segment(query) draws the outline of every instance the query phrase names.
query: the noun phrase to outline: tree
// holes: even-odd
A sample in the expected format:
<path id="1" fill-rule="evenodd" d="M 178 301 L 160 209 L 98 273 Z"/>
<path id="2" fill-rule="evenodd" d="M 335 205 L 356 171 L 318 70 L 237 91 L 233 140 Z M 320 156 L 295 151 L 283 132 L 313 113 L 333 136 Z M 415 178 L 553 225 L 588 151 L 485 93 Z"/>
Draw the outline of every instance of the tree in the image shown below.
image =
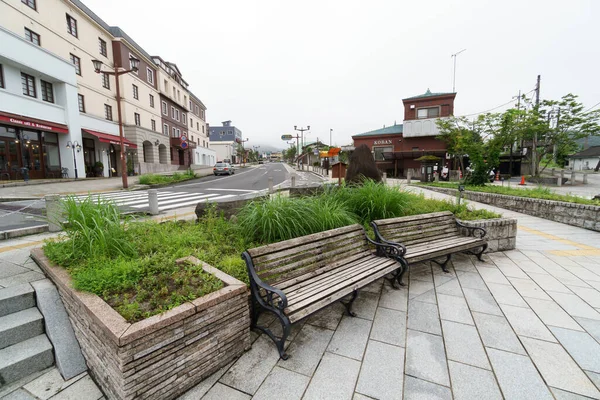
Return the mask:
<path id="1" fill-rule="evenodd" d="M 350 158 L 350 159 L 345 179 L 347 184 L 360 184 L 366 179 L 370 179 L 376 182 L 381 182 L 381 175 L 377 167 L 370 149 L 366 145 L 362 144 L 355 149 Z"/>

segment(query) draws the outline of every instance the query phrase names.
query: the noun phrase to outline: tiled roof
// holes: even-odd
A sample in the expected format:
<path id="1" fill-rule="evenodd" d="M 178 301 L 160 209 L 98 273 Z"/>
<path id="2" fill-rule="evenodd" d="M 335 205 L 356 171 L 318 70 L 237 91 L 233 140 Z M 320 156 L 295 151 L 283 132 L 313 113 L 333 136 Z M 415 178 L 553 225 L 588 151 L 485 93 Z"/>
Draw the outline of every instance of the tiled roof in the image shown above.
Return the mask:
<path id="1" fill-rule="evenodd" d="M 574 154 L 569 157 L 574 158 L 582 158 L 595 157 L 600 156 L 600 146 L 592 146 L 587 149 L 575 154 Z"/>
<path id="2" fill-rule="evenodd" d="M 149 60 L 152 60 L 152 56 L 148 53 L 130 37 L 119 27 L 115 26 L 111 27 L 110 26 L 110 31 L 113 36 L 118 37 L 124 38 L 129 43 L 139 52 L 143 55 Z"/>
<path id="3" fill-rule="evenodd" d="M 403 100 L 422 98 L 433 97 L 447 95 L 451 95 L 456 93 L 452 92 L 442 92 L 432 93 L 429 88 L 428 88 L 426 92 L 423 94 L 406 98 Z"/>
<path id="4" fill-rule="evenodd" d="M 396 124 L 391 126 L 367 132 L 354 135 L 351 137 L 373 136 L 399 134 L 403 133 L 403 125 L 401 124 L 398 125 Z"/>

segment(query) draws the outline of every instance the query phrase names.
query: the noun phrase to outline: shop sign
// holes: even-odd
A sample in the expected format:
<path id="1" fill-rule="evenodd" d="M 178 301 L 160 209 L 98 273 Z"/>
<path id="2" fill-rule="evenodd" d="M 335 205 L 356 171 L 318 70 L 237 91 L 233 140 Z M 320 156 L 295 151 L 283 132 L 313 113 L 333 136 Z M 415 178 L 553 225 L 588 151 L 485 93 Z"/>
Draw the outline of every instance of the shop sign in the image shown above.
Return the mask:
<path id="1" fill-rule="evenodd" d="M 0 115 L 0 121 L 3 121 L 29 128 L 36 129 L 53 132 L 68 133 L 68 129 L 41 124 L 35 122 L 22 120 L 16 118 L 8 117 Z"/>
<path id="2" fill-rule="evenodd" d="M 392 140 L 390 139 L 386 139 L 388 140 L 376 140 L 372 143 L 375 145 L 385 145 L 392 144 Z"/>

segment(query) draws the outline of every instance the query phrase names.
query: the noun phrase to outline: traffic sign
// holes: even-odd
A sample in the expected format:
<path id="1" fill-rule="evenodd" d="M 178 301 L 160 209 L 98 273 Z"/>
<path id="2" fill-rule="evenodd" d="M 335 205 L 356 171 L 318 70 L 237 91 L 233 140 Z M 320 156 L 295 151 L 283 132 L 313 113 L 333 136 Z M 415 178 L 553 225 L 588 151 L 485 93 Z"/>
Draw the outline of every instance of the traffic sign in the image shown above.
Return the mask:
<path id="1" fill-rule="evenodd" d="M 182 135 L 180 139 L 181 139 L 182 143 L 183 142 L 187 141 L 187 137 L 184 135 Z"/>
<path id="2" fill-rule="evenodd" d="M 181 145 L 179 146 L 183 149 L 186 149 L 188 147 L 188 143 L 186 141 L 182 141 Z"/>
<path id="3" fill-rule="evenodd" d="M 281 140 L 287 141 L 292 139 L 294 137 L 291 134 L 281 135 Z"/>

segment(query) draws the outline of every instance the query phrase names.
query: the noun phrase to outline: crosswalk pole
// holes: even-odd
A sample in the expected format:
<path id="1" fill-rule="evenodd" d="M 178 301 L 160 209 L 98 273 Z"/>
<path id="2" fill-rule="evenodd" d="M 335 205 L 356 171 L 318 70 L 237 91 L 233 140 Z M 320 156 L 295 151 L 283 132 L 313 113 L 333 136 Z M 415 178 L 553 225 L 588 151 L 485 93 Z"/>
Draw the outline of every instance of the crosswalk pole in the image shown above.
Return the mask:
<path id="1" fill-rule="evenodd" d="M 273 178 L 271 177 L 269 177 L 268 180 L 269 193 L 273 193 Z"/>
<path id="2" fill-rule="evenodd" d="M 62 230 L 61 223 L 61 212 L 60 195 L 55 194 L 45 195 L 46 215 L 48 222 L 49 232 L 57 232 Z"/>
<path id="3" fill-rule="evenodd" d="M 153 215 L 158 215 L 159 213 L 157 191 L 156 189 L 149 189 L 148 191 L 148 195 L 150 214 Z"/>
<path id="4" fill-rule="evenodd" d="M 291 177 L 291 186 L 293 189 L 296 185 L 296 177 L 294 173 Z"/>

